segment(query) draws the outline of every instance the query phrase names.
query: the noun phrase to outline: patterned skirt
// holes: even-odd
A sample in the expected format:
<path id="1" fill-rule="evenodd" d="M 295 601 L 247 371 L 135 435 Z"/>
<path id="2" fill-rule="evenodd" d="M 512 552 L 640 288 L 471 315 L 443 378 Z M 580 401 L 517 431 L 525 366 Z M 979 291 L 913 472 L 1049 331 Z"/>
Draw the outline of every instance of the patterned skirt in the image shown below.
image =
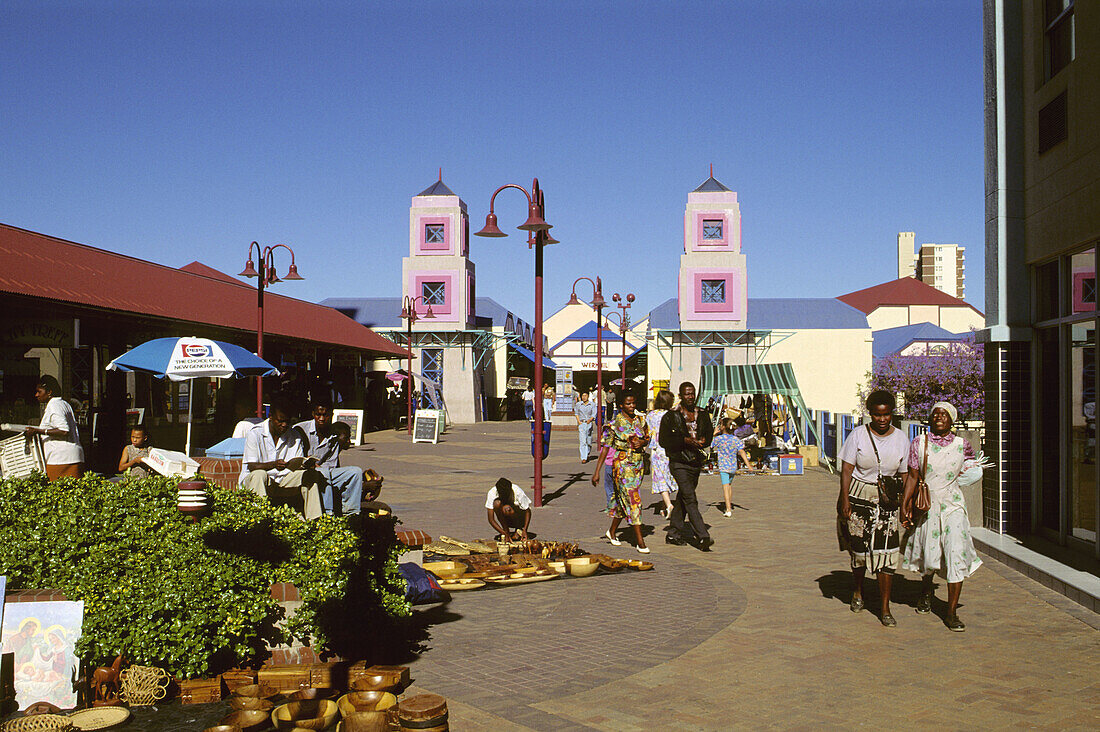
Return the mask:
<path id="1" fill-rule="evenodd" d="M 849 551 L 852 568 L 866 567 L 873 573 L 883 572 L 894 573 L 901 565 L 900 510 L 886 511 L 879 506 L 877 485 L 853 478 L 848 493 L 851 514 L 847 521 L 838 515 L 837 524 L 838 539 L 841 551 Z"/>
<path id="2" fill-rule="evenodd" d="M 672 493 L 676 492 L 677 488 L 670 471 L 669 462 L 666 452 L 663 448 L 657 448 L 652 451 L 651 460 L 651 490 L 653 494 L 668 493 Z"/>
<path id="3" fill-rule="evenodd" d="M 644 472 L 643 463 L 640 452 L 635 455 L 624 451 L 619 451 L 613 463 L 613 495 L 608 507 L 610 518 L 623 520 L 627 525 L 640 525 L 641 502 L 639 490 Z"/>

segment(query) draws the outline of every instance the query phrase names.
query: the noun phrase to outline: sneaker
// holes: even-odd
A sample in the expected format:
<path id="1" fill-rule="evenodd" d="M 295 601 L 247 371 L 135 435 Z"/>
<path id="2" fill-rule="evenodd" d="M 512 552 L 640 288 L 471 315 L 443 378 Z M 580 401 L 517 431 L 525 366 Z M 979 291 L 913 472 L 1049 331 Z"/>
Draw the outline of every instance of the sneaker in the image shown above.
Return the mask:
<path id="1" fill-rule="evenodd" d="M 921 595 L 916 606 L 915 611 L 919 614 L 929 614 L 931 611 L 932 597 L 931 593 L 926 595 Z"/>
<path id="2" fill-rule="evenodd" d="M 947 616 L 944 622 L 948 629 L 955 632 L 961 632 L 965 631 L 965 624 L 958 618 L 957 614 Z"/>
<path id="3" fill-rule="evenodd" d="M 673 545 L 682 546 L 687 543 L 681 538 L 672 534 L 668 534 L 665 538 L 665 543 Z"/>

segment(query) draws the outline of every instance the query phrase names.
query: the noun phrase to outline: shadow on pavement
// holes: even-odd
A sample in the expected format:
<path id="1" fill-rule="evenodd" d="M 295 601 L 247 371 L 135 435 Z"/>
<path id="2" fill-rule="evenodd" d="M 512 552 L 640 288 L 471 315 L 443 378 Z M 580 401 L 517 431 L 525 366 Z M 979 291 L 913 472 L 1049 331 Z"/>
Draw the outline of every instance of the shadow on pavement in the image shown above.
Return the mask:
<path id="1" fill-rule="evenodd" d="M 549 504 L 554 500 L 562 496 L 569 487 L 577 483 L 589 479 L 588 473 L 572 473 L 562 485 L 553 492 L 543 494 L 543 505 Z"/>

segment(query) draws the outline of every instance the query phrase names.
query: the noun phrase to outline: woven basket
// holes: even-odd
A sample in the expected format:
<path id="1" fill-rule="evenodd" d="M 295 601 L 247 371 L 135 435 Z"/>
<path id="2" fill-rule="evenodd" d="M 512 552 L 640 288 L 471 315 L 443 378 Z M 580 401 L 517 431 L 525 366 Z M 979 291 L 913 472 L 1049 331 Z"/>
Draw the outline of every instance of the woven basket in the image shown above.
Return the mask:
<path id="1" fill-rule="evenodd" d="M 21 717 L 5 722 L 0 728 L 4 732 L 68 732 L 73 729 L 72 721 L 66 716 L 51 714 L 42 714 Z"/>
<path id="2" fill-rule="evenodd" d="M 126 707 L 118 706 L 105 706 L 103 707 L 95 707 L 74 712 L 70 714 L 70 718 L 77 730 L 85 731 L 106 729 L 124 722 L 132 715 Z"/>
<path id="3" fill-rule="evenodd" d="M 170 679 L 167 673 L 162 669 L 155 667 L 134 665 L 120 672 L 121 689 L 120 698 L 131 706 L 144 706 L 151 705 L 165 697 L 167 693 L 167 687 Z"/>

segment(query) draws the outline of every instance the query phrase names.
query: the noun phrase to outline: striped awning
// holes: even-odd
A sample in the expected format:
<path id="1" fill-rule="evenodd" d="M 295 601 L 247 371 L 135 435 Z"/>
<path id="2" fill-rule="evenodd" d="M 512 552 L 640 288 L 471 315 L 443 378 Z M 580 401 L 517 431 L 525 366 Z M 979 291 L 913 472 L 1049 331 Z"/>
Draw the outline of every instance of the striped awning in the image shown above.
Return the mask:
<path id="1" fill-rule="evenodd" d="M 729 394 L 768 394 L 788 396 L 801 396 L 799 388 L 790 363 L 740 365 L 722 366 L 712 365 L 702 366 L 698 400 L 705 403 L 711 396 L 723 396 Z"/>

